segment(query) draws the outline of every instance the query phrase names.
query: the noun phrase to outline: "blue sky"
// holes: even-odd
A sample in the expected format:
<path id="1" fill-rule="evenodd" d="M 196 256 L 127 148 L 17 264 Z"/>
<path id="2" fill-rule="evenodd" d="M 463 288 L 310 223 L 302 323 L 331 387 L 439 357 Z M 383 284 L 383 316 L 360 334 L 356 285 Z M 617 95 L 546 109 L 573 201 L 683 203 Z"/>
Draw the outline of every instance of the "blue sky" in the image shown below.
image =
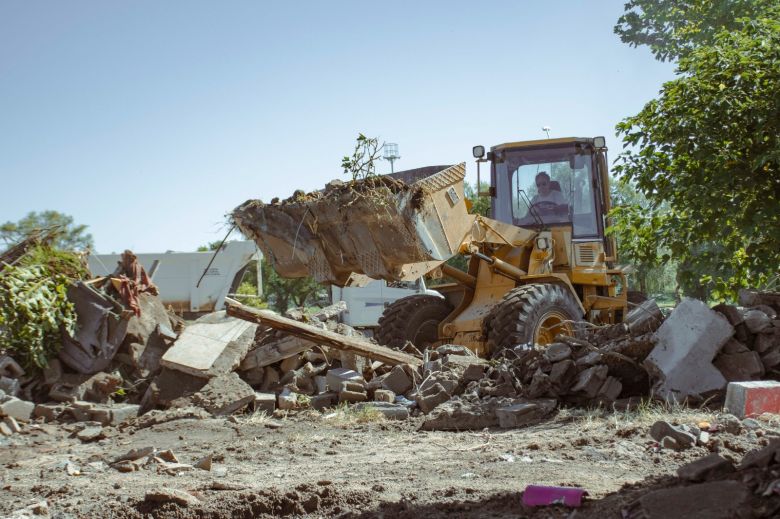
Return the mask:
<path id="1" fill-rule="evenodd" d="M 399 144 L 401 157 L 395 170 L 467 161 L 470 179 L 477 178 L 471 157 L 471 146 L 545 137 L 541 127 L 550 125 L 552 137 L 605 135 L 613 158 L 622 146 L 613 134 L 616 122 L 637 112 L 673 74 L 672 64 L 656 62 L 648 51 L 623 45 L 612 30 L 625 0 L 468 2 L 450 1 L 368 3 L 364 2 L 150 1 L 4 1 L 0 5 L 0 222 L 18 220 L 31 210 L 58 210 L 89 226 L 98 252 L 188 250 L 223 237 L 226 213 L 248 198 L 287 197 L 296 189 L 317 190 L 332 178 L 345 178 L 340 168 L 341 157 L 351 152 L 357 132 Z"/>

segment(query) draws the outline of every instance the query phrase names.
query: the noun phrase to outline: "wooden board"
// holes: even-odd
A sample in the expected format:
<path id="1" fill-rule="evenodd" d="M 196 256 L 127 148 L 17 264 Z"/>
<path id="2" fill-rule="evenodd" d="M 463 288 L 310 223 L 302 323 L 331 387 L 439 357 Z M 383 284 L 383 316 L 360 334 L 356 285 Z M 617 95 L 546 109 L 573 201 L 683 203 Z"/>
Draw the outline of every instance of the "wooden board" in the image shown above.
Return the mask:
<path id="1" fill-rule="evenodd" d="M 365 339 L 346 336 L 283 317 L 273 312 L 266 310 L 259 310 L 242 304 L 226 297 L 225 302 L 228 315 L 267 326 L 319 344 L 324 344 L 333 348 L 354 353 L 373 360 L 377 360 L 389 365 L 408 364 L 415 366 L 422 366 L 422 360 L 411 355 L 382 346 L 376 345 Z"/>

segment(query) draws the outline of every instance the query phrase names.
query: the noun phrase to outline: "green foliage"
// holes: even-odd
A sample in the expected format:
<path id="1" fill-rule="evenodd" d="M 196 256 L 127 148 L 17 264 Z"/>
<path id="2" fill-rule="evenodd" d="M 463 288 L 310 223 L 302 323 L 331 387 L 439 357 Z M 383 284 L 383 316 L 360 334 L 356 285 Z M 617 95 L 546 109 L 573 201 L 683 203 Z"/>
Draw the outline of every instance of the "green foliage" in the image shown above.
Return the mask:
<path id="1" fill-rule="evenodd" d="M 769 16 L 753 20 L 739 20 L 740 31 L 721 30 L 711 36 L 712 43 L 706 45 L 692 39 L 691 48 L 679 61 L 678 78 L 665 84 L 659 98 L 646 104 L 640 113 L 623 121 L 617 126 L 618 134 L 623 136 L 624 148 L 615 171 L 636 184 L 638 189 L 655 207 L 668 202 L 669 212 L 649 215 L 634 211 L 620 216 L 642 235 L 640 241 L 654 239 L 686 268 L 681 271 L 681 285 L 696 286 L 704 282 L 717 300 L 732 296 L 739 287 L 760 285 L 780 269 L 780 92 L 780 9 L 776 6 Z M 647 224 L 651 230 L 640 231 Z"/>
<path id="2" fill-rule="evenodd" d="M 629 0 L 625 5 L 625 13 L 619 18 L 614 30 L 623 42 L 635 47 L 642 45 L 648 45 L 656 58 L 663 61 L 674 60 L 689 54 L 698 47 L 712 45 L 716 40 L 716 35 L 723 31 L 740 30 L 747 21 L 769 14 L 771 7 L 777 5 L 776 0 Z"/>
<path id="3" fill-rule="evenodd" d="M 239 301 L 246 305 L 258 308 L 267 308 L 268 304 L 261 297 L 257 295 L 257 289 L 256 280 L 254 284 L 250 281 L 244 280 L 239 286 L 237 290 L 237 295 L 242 296 Z"/>
<path id="4" fill-rule="evenodd" d="M 9 266 L 0 271 L 0 349 L 8 349 L 28 369 L 41 368 L 46 367 L 49 359 L 57 353 L 61 346 L 61 330 L 66 330 L 71 335 L 75 333 L 76 317 L 73 306 L 66 297 L 66 292 L 71 280 L 68 276 L 48 270 L 45 265 Z"/>
<path id="5" fill-rule="evenodd" d="M 351 156 L 344 156 L 341 165 L 345 174 L 351 175 L 353 181 L 369 178 L 376 175 L 375 161 L 379 159 L 379 154 L 384 145 L 379 145 L 378 138 L 369 138 L 361 133 L 357 136 L 355 147 Z"/>
<path id="6" fill-rule="evenodd" d="M 261 262 L 261 274 L 263 278 L 264 300 L 275 310 L 281 313 L 287 310 L 291 304 L 297 307 L 304 307 L 316 301 L 323 290 L 323 286 L 310 277 L 295 278 L 287 279 L 280 277 L 264 258 Z"/>
<path id="7" fill-rule="evenodd" d="M 0 240 L 4 241 L 8 246 L 20 241 L 36 230 L 40 230 L 57 228 L 59 231 L 52 245 L 56 248 L 63 250 L 83 250 L 90 249 L 95 245 L 91 234 L 86 233 L 87 225 L 75 225 L 73 217 L 51 210 L 40 212 L 31 212 L 17 222 L 6 222 L 0 226 Z"/>
<path id="8" fill-rule="evenodd" d="M 491 205 L 491 200 L 489 196 L 478 196 L 477 191 L 486 192 L 489 190 L 489 184 L 485 182 L 482 182 L 478 191 L 476 184 L 472 185 L 466 182 L 464 185 L 464 193 L 466 198 L 471 201 L 472 204 L 471 213 L 489 217 Z"/>
<path id="9" fill-rule="evenodd" d="M 196 250 L 198 252 L 204 252 L 213 251 L 217 250 L 222 242 L 222 240 L 218 240 L 213 242 L 209 242 L 207 245 L 203 245 L 199 246 Z"/>

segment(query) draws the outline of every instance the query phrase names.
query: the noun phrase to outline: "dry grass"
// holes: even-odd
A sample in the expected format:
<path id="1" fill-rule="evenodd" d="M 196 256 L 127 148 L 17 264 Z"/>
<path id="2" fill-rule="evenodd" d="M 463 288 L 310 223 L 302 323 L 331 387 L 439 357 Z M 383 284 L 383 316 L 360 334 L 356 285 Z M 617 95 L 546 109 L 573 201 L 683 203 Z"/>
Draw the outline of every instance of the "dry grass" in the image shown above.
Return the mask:
<path id="1" fill-rule="evenodd" d="M 359 408 L 351 406 L 346 403 L 341 403 L 334 409 L 324 414 L 321 419 L 338 426 L 347 426 L 351 425 L 381 422 L 386 419 L 383 414 L 371 406 L 366 406 Z"/>
<path id="2" fill-rule="evenodd" d="M 706 409 L 694 408 L 681 404 L 666 403 L 655 401 L 642 401 L 638 407 L 630 410 L 617 410 L 602 408 L 581 409 L 575 408 L 564 408 L 560 410 L 559 417 L 564 419 L 568 418 L 574 420 L 579 428 L 584 431 L 597 429 L 605 427 L 616 430 L 631 427 L 649 427 L 657 421 L 664 420 L 676 424 L 689 424 L 694 425 L 702 421 L 713 422 L 717 413 Z"/>

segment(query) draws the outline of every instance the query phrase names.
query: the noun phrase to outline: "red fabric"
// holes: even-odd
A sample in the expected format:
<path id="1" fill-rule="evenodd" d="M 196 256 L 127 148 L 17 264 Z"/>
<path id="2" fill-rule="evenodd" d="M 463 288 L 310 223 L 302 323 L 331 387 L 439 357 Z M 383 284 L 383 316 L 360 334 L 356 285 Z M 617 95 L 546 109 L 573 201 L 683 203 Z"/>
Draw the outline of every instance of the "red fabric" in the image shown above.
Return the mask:
<path id="1" fill-rule="evenodd" d="M 145 292 L 154 295 L 158 295 L 158 289 L 149 278 L 142 265 L 138 263 L 137 258 L 133 252 L 126 250 L 123 254 L 117 270 L 114 276 L 119 279 L 120 283 L 119 292 L 122 299 L 130 308 L 136 316 L 140 316 L 141 312 L 138 300 L 139 294 Z"/>

